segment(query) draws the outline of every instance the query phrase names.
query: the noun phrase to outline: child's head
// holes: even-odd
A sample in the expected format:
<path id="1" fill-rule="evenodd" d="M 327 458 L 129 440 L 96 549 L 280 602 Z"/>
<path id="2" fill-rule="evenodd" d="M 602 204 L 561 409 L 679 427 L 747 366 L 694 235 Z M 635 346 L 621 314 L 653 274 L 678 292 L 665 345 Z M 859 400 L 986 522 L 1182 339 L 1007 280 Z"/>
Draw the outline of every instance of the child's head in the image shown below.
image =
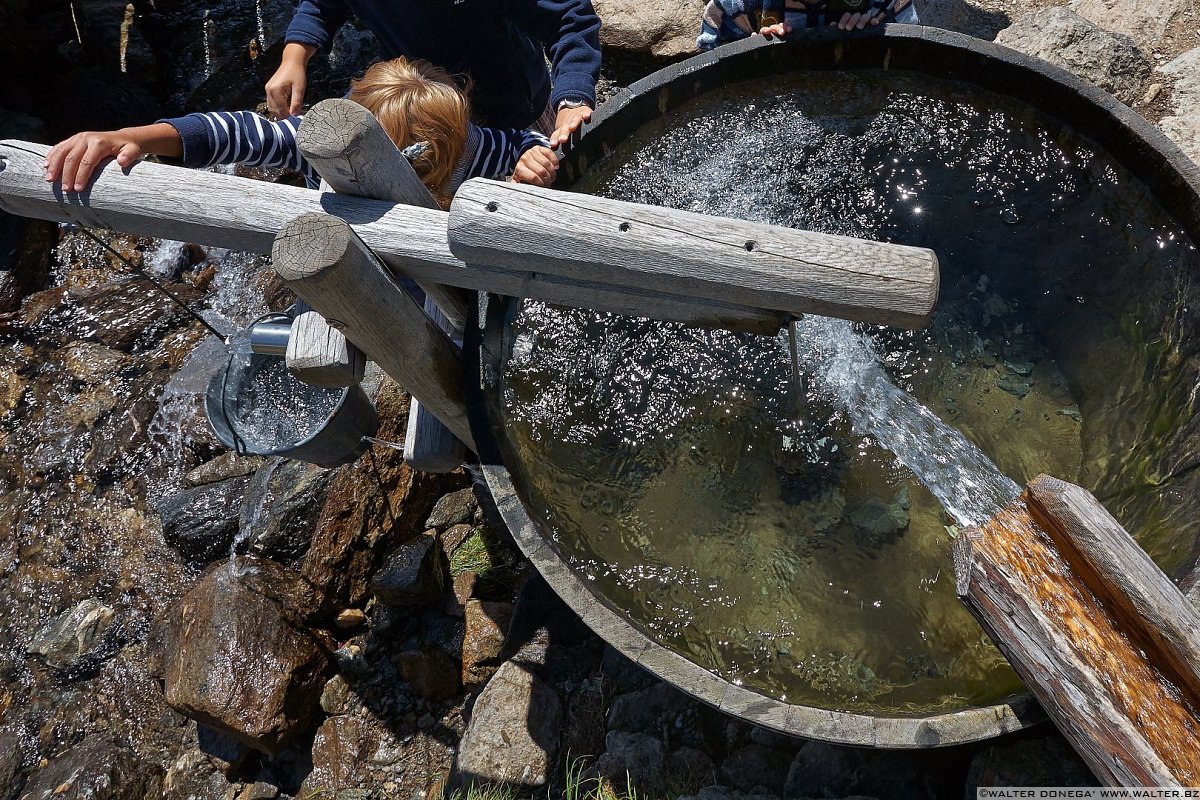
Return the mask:
<path id="1" fill-rule="evenodd" d="M 419 142 L 428 143 L 428 147 L 413 162 L 414 171 L 444 207 L 450 199 L 444 190 L 461 156 L 467 140 L 470 111 L 468 98 L 446 71 L 423 60 L 409 60 L 402 57 L 372 65 L 362 78 L 353 82 L 349 98 L 368 109 L 379 121 L 391 139 L 402 149 Z"/>

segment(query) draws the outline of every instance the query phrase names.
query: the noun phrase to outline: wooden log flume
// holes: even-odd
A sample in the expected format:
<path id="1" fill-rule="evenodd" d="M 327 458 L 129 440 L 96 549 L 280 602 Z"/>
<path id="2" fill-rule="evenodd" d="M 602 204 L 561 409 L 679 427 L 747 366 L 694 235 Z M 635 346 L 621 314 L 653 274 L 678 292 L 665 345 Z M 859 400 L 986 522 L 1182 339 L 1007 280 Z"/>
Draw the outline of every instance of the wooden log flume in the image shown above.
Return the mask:
<path id="1" fill-rule="evenodd" d="M 924 326 L 936 305 L 939 279 L 936 256 L 930 250 L 851 239 L 720 219 L 721 240 L 711 243 L 712 262 L 701 277 L 692 269 L 658 269 L 672 263 L 672 253 L 686 240 L 690 266 L 706 238 L 677 230 L 671 237 L 638 234 L 623 243 L 619 222 L 601 248 L 588 222 L 581 231 L 567 231 L 571 216 L 526 219 L 526 228 L 544 228 L 584 247 L 597 244 L 595 255 L 524 258 L 518 242 L 503 263 L 491 263 L 475 248 L 469 264 L 450 251 L 447 212 L 342 194 L 335 194 L 144 162 L 123 173 L 112 161 L 101 167 L 84 193 L 68 193 L 44 180 L 42 165 L 48 146 L 11 140 L 0 142 L 0 208 L 14 214 L 262 253 L 269 252 L 275 236 L 287 223 L 303 214 L 321 212 L 343 218 L 388 267 L 424 285 L 447 285 L 631 315 L 763 333 L 776 333 L 790 316 L 811 312 L 908 327 Z M 834 255 L 845 302 L 832 303 L 827 279 L 815 281 L 804 265 L 819 265 Z M 476 178 L 459 189 L 465 204 L 504 185 Z M 730 243 L 763 240 L 772 244 L 730 264 Z M 663 211 L 635 204 L 618 204 L 634 221 Z M 613 267 L 589 272 L 579 266 L 583 262 Z M 699 229 L 713 218 L 690 214 Z M 857 304 L 867 284 L 872 286 L 869 299 Z"/>
<path id="2" fill-rule="evenodd" d="M 1094 497 L 1083 488 L 1042 475 L 1028 485 L 1022 497 L 986 524 L 960 532 L 954 551 L 958 594 L 1096 775 L 1112 786 L 1199 786 L 1200 777 L 1200 614 Z"/>

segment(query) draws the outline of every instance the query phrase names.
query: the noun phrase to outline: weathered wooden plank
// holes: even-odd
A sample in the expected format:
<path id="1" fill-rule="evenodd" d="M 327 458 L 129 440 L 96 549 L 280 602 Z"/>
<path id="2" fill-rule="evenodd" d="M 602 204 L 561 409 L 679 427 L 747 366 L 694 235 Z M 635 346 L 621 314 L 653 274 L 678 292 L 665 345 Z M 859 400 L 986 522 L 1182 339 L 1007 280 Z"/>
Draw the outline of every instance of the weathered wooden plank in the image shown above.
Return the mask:
<path id="1" fill-rule="evenodd" d="M 1200 779 L 1200 717 L 1177 688 L 1160 675 L 1158 655 L 1131 641 L 1123 628 L 1125 622 L 1105 604 L 1059 551 L 1053 538 L 1037 526 L 1022 498 L 984 525 L 962 531 L 956 541 L 954 556 L 958 594 L 1054 721 L 1099 778 L 1115 786 L 1195 786 Z"/>
<path id="2" fill-rule="evenodd" d="M 403 459 L 414 469 L 432 473 L 447 473 L 461 466 L 465 457 L 465 447 L 415 397 L 410 404 Z M 462 328 L 457 328 L 438 308 L 430 298 L 426 298 L 425 310 L 440 328 L 458 345 L 462 344 Z"/>
<path id="3" fill-rule="evenodd" d="M 306 214 L 282 226 L 271 252 L 278 275 L 373 361 L 425 406 L 463 442 L 473 447 L 463 392 L 465 372 L 460 349 L 444 334 L 417 303 L 398 283 L 344 220 L 325 214 Z"/>
<path id="4" fill-rule="evenodd" d="M 344 98 L 323 100 L 306 113 L 297 132 L 297 144 L 303 155 L 335 192 L 419 207 L 440 210 L 440 206 L 372 114 L 359 104 Z M 458 327 L 465 325 L 471 301 L 462 290 L 433 283 L 422 283 L 422 288 Z"/>
<path id="5" fill-rule="evenodd" d="M 1192 706 L 1200 709 L 1200 613 L 1096 498 L 1081 487 L 1042 474 L 1028 484 L 1026 492 L 1027 505 L 1037 525 L 1049 534 L 1072 568 L 1094 592 L 1136 643 L 1156 655 L 1156 666 L 1181 689 Z"/>
<path id="6" fill-rule="evenodd" d="M 313 385 L 331 388 L 342 388 L 360 383 L 364 377 L 365 361 L 360 350 L 348 341 L 344 334 L 328 324 L 320 314 L 314 311 L 308 311 L 297 316 L 292 323 L 285 358 L 288 370 L 303 382 Z"/>
<path id="7" fill-rule="evenodd" d="M 63 193 L 60 185 L 45 182 L 41 165 L 49 146 L 9 140 L 0 142 L 0 209 L 13 214 L 260 253 L 270 253 L 276 233 L 291 220 L 305 213 L 323 212 L 346 219 L 372 251 L 397 273 L 421 282 L 437 283 L 605 311 L 757 333 L 775 333 L 784 323 L 787 315 L 724 301 L 698 301 L 688 295 L 688 281 L 677 281 L 677 293 L 649 291 L 636 287 L 571 280 L 520 270 L 466 264 L 450 252 L 446 236 L 446 212 L 193 170 L 146 162 L 138 163 L 125 174 L 111 161 L 99 168 L 89 188 L 81 193 Z"/>
<path id="8" fill-rule="evenodd" d="M 812 313 L 905 327 L 926 326 L 938 299 L 939 266 L 935 253 L 926 249 L 855 239 L 552 190 L 526 185 L 474 179 L 461 186 L 450 209 L 450 250 L 465 261 L 555 274 L 570 278 L 634 285 L 667 292 L 686 279 L 694 296 L 795 313 Z"/>

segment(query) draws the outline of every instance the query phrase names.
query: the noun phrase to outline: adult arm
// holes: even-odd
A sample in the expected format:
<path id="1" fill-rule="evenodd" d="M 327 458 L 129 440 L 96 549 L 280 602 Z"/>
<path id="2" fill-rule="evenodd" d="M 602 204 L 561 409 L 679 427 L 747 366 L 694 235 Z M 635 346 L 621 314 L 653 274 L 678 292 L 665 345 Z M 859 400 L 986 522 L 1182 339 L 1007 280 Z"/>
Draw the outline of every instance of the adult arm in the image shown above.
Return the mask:
<path id="1" fill-rule="evenodd" d="M 553 87 L 550 104 L 556 109 L 562 101 L 585 103 L 592 108 L 595 104 L 595 86 L 599 77 L 601 58 L 599 37 L 600 21 L 593 8 L 590 0 L 508 0 L 506 6 L 512 19 L 529 35 L 543 44 L 550 61 Z"/>

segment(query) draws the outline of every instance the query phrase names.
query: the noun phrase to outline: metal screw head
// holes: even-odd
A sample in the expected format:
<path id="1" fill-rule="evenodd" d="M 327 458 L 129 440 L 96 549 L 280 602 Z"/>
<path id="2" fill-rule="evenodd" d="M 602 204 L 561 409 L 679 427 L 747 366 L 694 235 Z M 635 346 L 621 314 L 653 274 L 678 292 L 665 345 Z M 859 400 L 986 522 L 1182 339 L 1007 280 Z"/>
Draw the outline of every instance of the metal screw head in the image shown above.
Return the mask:
<path id="1" fill-rule="evenodd" d="M 499 206 L 498 202 L 494 201 L 491 201 L 486 204 L 485 209 L 489 212 L 494 212 L 498 210 Z"/>

